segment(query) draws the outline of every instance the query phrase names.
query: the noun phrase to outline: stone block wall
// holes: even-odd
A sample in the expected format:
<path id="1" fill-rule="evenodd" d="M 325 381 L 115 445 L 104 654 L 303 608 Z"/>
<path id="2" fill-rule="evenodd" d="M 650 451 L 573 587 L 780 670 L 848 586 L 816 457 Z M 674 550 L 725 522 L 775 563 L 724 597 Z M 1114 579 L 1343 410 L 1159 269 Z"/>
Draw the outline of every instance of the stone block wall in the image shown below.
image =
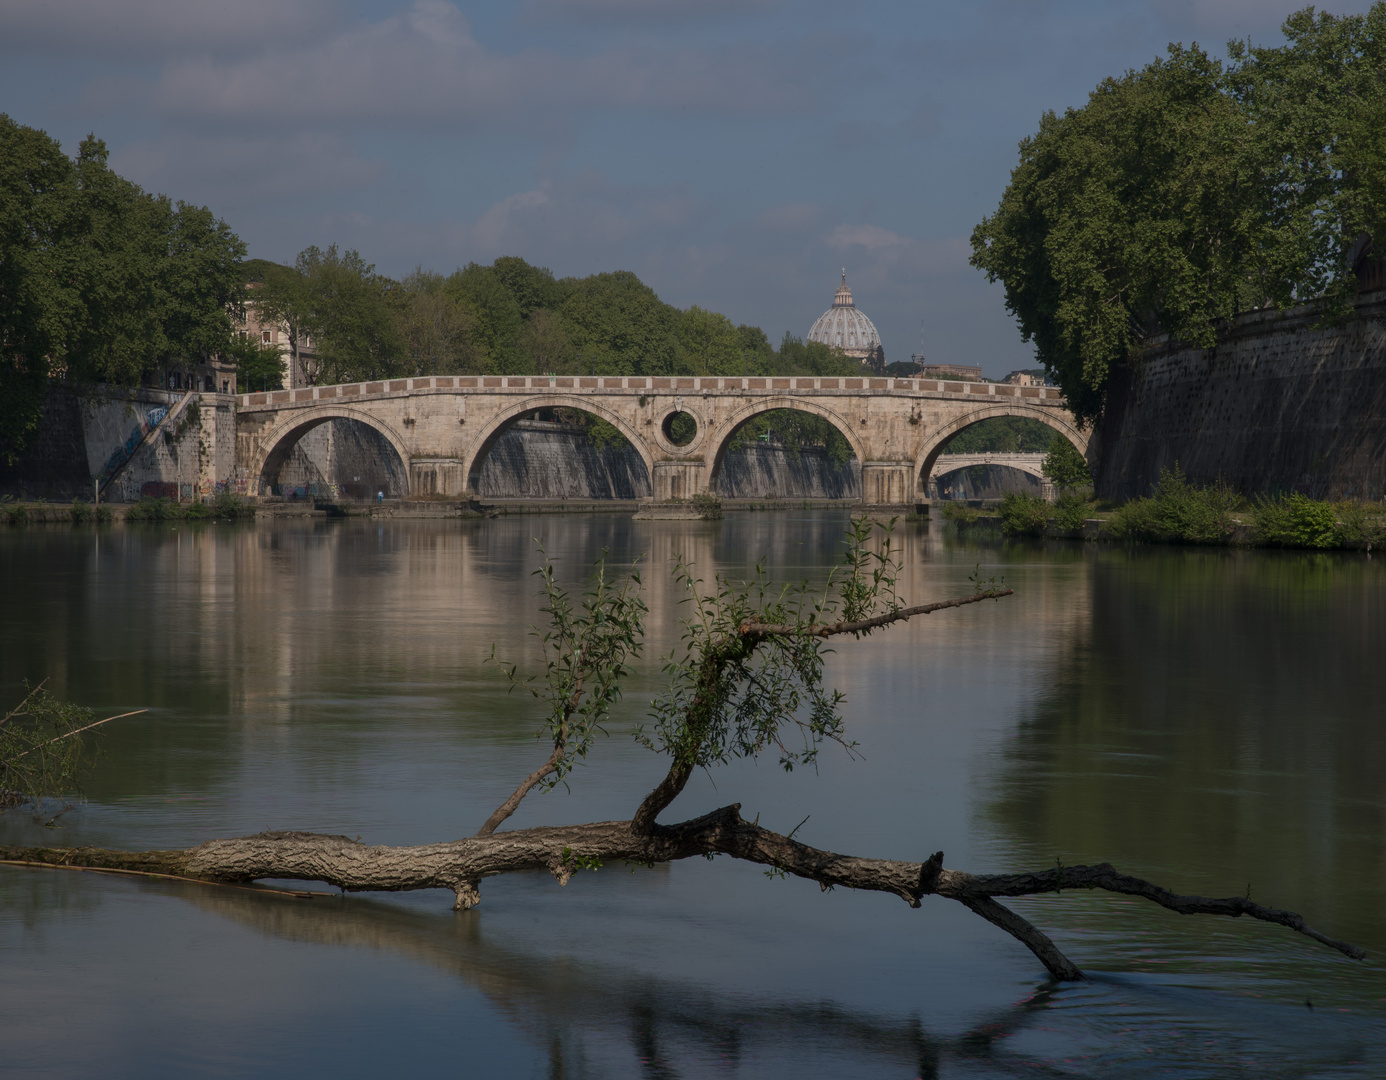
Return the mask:
<path id="1" fill-rule="evenodd" d="M 176 411 L 186 395 L 181 391 L 99 387 L 80 392 L 58 384 L 50 389 L 39 429 L 20 461 L 10 468 L 0 468 L 0 493 L 53 501 L 92 500 L 95 480 L 104 482 L 102 500 L 133 501 L 148 493 L 189 498 L 223 491 L 234 474 L 235 430 L 234 398 L 215 394 L 194 394 L 183 413 L 161 431 L 158 426 L 172 409 Z"/>
<path id="2" fill-rule="evenodd" d="M 1093 454 L 1098 495 L 1117 500 L 1148 494 L 1162 471 L 1177 464 L 1191 479 L 1205 484 L 1220 480 L 1247 494 L 1297 491 L 1316 497 L 1386 499 L 1386 293 L 1377 290 L 1360 298 L 1350 319 L 1338 325 L 1321 325 L 1312 308 L 1256 312 L 1240 316 L 1221 336 L 1216 348 L 1196 349 L 1161 340 L 1114 377 Z"/>

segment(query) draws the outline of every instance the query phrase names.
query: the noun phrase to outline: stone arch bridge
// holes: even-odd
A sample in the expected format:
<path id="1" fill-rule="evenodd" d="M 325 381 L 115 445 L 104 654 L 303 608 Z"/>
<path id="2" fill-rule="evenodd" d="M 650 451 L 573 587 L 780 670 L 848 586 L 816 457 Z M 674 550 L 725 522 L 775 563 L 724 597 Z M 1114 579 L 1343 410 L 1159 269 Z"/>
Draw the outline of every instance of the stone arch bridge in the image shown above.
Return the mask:
<path id="1" fill-rule="evenodd" d="M 474 493 L 482 462 L 501 434 L 518 419 L 540 408 L 573 407 L 612 423 L 631 443 L 646 464 L 656 500 L 678 499 L 713 490 L 731 437 L 745 422 L 769 410 L 794 409 L 824 417 L 845 436 L 861 464 L 863 502 L 872 505 L 907 505 L 923 495 L 942 448 L 965 427 L 996 416 L 1023 416 L 1039 420 L 1067 437 L 1082 452 L 1087 453 L 1088 433 L 1079 429 L 1058 391 L 1052 388 L 895 378 L 841 377 L 440 376 L 325 386 L 242 395 L 237 398 L 236 460 L 252 494 L 265 493 L 300 437 L 315 426 L 337 418 L 357 420 L 377 430 L 391 444 L 406 467 L 410 495 L 465 496 Z M 685 446 L 669 439 L 669 420 L 682 411 L 696 421 L 696 433 Z"/>

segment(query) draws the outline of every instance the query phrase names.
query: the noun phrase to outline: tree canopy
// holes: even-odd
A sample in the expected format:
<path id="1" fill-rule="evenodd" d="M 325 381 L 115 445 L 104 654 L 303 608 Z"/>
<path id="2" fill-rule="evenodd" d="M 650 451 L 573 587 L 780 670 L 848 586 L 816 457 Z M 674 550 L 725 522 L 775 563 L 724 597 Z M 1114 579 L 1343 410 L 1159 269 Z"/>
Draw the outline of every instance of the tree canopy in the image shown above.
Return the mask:
<path id="1" fill-rule="evenodd" d="M 200 360 L 221 350 L 232 335 L 231 315 L 242 298 L 244 244 L 210 210 L 145 192 L 110 169 L 105 144 L 91 135 L 82 142 L 73 161 L 49 135 L 0 115 L 0 456 L 13 463 L 38 425 L 49 379 L 136 385 L 145 373 L 175 362 Z"/>
<path id="2" fill-rule="evenodd" d="M 1342 312 L 1357 288 L 1350 254 L 1380 228 L 1383 138 L 1386 96 L 1380 86 L 1386 37 L 1386 3 L 1376 2 L 1366 15 L 1338 17 L 1306 8 L 1284 22 L 1285 45 L 1271 48 L 1232 41 L 1225 64 L 1196 46 L 1175 45 L 1145 68 L 1102 81 L 1084 107 L 1043 114 L 1038 132 L 1020 143 L 1020 158 L 997 209 L 974 229 L 972 264 L 1005 286 L 1006 306 L 1082 421 L 1100 417 L 1110 374 L 1158 333 L 1207 348 L 1215 342 L 1219 322 L 1251 308 L 1323 300 L 1327 313 Z"/>

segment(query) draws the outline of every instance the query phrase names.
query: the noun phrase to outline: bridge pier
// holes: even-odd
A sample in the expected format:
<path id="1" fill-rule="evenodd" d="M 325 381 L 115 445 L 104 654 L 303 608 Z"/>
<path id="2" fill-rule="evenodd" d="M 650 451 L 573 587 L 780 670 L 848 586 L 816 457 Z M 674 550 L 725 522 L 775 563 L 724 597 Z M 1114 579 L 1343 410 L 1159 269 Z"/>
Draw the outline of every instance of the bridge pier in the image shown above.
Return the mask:
<path id="1" fill-rule="evenodd" d="M 862 463 L 862 502 L 869 506 L 892 506 L 911 505 L 915 502 L 916 490 L 913 462 L 892 462 L 872 461 Z"/>
<path id="2" fill-rule="evenodd" d="M 412 458 L 408 463 L 411 494 L 423 496 L 438 496 L 461 498 L 467 494 L 467 479 L 464 463 L 458 458 Z"/>
<path id="3" fill-rule="evenodd" d="M 680 461 L 654 461 L 651 478 L 654 500 L 659 501 L 683 500 L 708 491 L 707 469 L 704 460 L 684 460 Z"/>

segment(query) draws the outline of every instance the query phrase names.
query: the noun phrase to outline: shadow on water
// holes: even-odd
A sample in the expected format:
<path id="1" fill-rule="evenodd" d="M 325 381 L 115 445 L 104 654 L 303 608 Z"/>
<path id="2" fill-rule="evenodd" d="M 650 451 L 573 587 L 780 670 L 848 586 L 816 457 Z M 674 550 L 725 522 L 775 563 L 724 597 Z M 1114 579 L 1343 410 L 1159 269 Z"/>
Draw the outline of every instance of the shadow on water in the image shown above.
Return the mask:
<path id="1" fill-rule="evenodd" d="M 1246 991 L 1280 1001 L 1376 1008 L 1386 1005 L 1386 922 L 1386 738 L 1379 675 L 1386 632 L 1386 575 L 1380 562 L 1353 555 L 1142 549 L 1105 551 L 1093 561 L 1090 619 L 1061 648 L 1046 690 L 1023 713 L 1012 737 L 979 767 L 979 814 L 998 862 L 1014 865 L 1107 861 L 1188 894 L 1242 894 L 1302 913 L 1319 929 L 1365 947 L 1370 959 L 1360 964 L 1321 955 L 1301 942 L 1234 920 L 1191 920 L 1112 897 L 1036 898 L 1016 905 L 1103 964 L 1197 978 L 1231 970 Z"/>

